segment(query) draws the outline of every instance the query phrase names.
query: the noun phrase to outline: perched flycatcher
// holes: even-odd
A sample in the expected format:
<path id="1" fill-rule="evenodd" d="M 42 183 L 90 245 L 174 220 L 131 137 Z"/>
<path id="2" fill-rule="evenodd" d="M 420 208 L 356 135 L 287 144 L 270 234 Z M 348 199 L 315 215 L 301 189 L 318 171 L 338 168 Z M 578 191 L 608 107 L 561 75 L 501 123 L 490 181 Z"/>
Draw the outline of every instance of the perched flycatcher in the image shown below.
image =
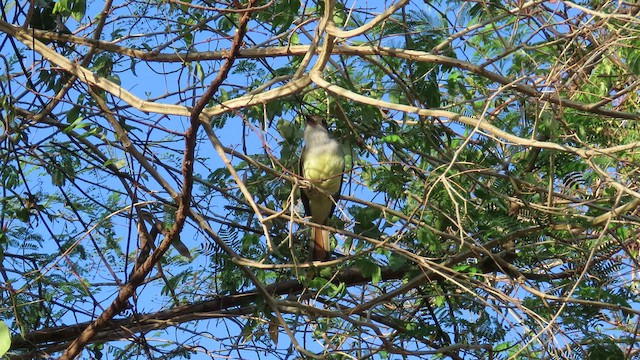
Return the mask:
<path id="1" fill-rule="evenodd" d="M 300 162 L 300 174 L 314 186 L 301 190 L 301 196 L 306 216 L 310 216 L 312 222 L 323 225 L 327 225 L 340 195 L 345 163 L 344 154 L 340 143 L 330 137 L 322 117 L 317 115 L 306 116 L 306 127 L 304 133 L 304 139 L 305 145 L 302 151 Z M 327 260 L 331 253 L 328 231 L 315 228 L 311 228 L 311 260 L 318 261 Z"/>

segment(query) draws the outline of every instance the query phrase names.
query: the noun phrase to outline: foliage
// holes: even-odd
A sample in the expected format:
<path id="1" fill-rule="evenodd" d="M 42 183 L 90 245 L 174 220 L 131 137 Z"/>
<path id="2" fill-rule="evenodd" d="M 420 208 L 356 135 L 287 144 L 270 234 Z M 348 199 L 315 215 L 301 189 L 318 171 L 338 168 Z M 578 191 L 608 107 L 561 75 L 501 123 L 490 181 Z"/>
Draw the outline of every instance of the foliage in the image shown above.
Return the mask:
<path id="1" fill-rule="evenodd" d="M 9 329 L 6 324 L 2 321 L 0 321 L 0 356 L 3 356 L 9 350 L 11 343 L 11 336 L 9 330 Z"/>
<path id="2" fill-rule="evenodd" d="M 76 0 L 1 1 L 0 144 L 0 235 L 1 319 L 12 335 L 8 358 L 164 358 L 286 358 L 619 359 L 637 356 L 638 295 L 638 193 L 640 64 L 638 6 L 627 2 L 418 1 L 352 2 L 330 0 L 99 2 Z M 299 199 L 300 178 L 297 173 L 304 114 L 324 114 L 334 136 L 344 144 L 348 167 L 332 226 L 333 261 L 308 264 L 309 231 Z M 0 347 L 9 339 L 0 325 Z"/>

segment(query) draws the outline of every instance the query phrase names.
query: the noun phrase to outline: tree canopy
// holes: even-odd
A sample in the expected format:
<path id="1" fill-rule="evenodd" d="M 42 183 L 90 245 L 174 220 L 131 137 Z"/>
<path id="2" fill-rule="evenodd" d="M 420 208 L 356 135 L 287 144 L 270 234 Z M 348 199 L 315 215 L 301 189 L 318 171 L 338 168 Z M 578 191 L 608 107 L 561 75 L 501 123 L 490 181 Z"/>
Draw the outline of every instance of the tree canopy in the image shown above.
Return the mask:
<path id="1" fill-rule="evenodd" d="M 640 7 L 636 2 L 584 1 L 489 1 L 183 0 L 149 1 L 22 0 L 1 2 L 0 151 L 2 186 L 0 218 L 1 317 L 13 336 L 9 359 L 48 357 L 66 359 L 179 358 L 512 359 L 624 359 L 638 355 L 640 318 L 638 269 L 640 130 Z M 300 188 L 314 186 L 297 174 L 305 115 L 323 115 L 346 154 L 345 180 L 330 228 L 334 252 L 330 262 L 308 262 L 310 224 L 300 205 Z"/>

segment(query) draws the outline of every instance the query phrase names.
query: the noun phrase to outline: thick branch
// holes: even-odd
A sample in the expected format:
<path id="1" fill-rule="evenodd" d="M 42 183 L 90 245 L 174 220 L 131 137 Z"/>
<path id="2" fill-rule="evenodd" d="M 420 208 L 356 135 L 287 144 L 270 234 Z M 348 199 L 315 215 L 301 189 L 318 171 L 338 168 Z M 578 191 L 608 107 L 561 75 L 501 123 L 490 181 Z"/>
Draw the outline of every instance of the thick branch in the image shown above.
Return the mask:
<path id="1" fill-rule="evenodd" d="M 182 323 L 195 320 L 209 319 L 224 316 L 230 316 L 241 315 L 245 313 L 242 309 L 263 300 L 262 291 L 252 290 L 241 294 L 225 296 L 218 296 L 209 300 L 148 314 L 131 316 L 119 319 L 114 319 L 94 327 L 96 334 L 89 342 L 107 341 L 130 338 L 132 334 L 167 328 Z M 25 335 L 24 337 L 18 336 L 11 341 L 13 350 L 39 348 L 72 340 L 95 323 L 86 322 L 77 324 L 36 331 Z M 371 277 L 364 276 L 360 270 L 355 268 L 341 270 L 332 281 L 337 284 L 343 283 L 349 286 L 353 286 L 369 282 Z M 296 280 L 279 282 L 264 289 L 273 296 L 298 294 L 305 290 L 305 286 Z M 405 273 L 405 269 L 396 270 L 386 269 L 382 271 L 382 280 L 388 281 L 401 279 Z"/>
<path id="2" fill-rule="evenodd" d="M 603 108 L 595 104 L 587 104 L 561 97 L 553 93 L 542 92 L 533 87 L 522 82 L 515 82 L 509 78 L 488 70 L 484 67 L 453 58 L 422 51 L 392 48 L 380 46 L 356 46 L 343 45 L 332 47 L 331 54 L 367 56 L 376 55 L 396 57 L 414 61 L 441 64 L 460 68 L 485 77 L 530 97 L 578 110 L 620 119 L 640 120 L 640 114 L 631 113 Z M 98 76 L 86 69 L 73 63 L 37 40 L 28 31 L 0 20 L 0 30 L 15 37 L 27 46 L 33 49 L 58 66 L 79 77 L 82 81 L 99 87 L 117 96 L 139 110 L 164 114 L 189 115 L 190 111 L 184 106 L 157 103 L 143 100 L 130 93 L 108 80 Z M 194 53 L 164 54 L 135 50 L 113 44 L 74 36 L 51 33 L 35 30 L 35 35 L 45 39 L 53 39 L 95 46 L 101 49 L 114 52 L 148 61 L 161 62 L 175 62 L 182 63 L 192 61 L 224 59 L 230 52 L 226 50 Z M 253 94 L 240 97 L 203 111 L 208 116 L 218 115 L 236 109 L 262 103 L 286 96 L 303 88 L 310 83 L 305 76 L 288 83 L 287 86 L 271 90 L 261 94 Z M 243 49 L 237 53 L 237 58 L 256 58 L 306 55 L 313 44 L 264 48 Z"/>

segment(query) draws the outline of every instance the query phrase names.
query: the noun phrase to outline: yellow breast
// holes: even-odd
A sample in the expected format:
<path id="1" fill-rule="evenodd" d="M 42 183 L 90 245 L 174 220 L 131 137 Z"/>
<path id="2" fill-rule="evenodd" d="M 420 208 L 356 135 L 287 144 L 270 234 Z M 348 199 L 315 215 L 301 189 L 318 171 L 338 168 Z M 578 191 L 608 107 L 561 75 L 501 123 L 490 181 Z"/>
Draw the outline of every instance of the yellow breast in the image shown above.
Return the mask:
<path id="1" fill-rule="evenodd" d="M 304 178 L 308 179 L 317 187 L 330 194 L 337 192 L 340 188 L 341 178 L 340 174 L 342 174 L 344 167 L 344 158 L 341 156 L 333 156 L 326 154 L 319 154 L 321 155 L 309 156 L 304 159 L 303 174 Z"/>

